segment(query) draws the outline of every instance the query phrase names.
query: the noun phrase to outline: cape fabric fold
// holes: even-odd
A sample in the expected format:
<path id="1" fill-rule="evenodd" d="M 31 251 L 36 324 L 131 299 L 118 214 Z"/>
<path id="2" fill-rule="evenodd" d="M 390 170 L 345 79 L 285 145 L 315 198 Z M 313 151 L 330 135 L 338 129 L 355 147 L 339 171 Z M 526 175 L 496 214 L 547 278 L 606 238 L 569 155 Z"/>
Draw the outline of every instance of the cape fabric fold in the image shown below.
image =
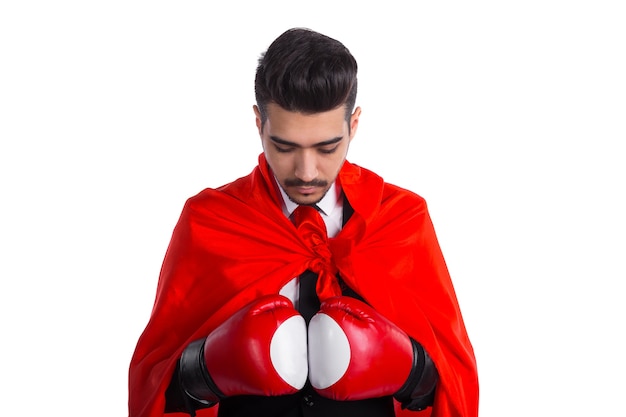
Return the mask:
<path id="1" fill-rule="evenodd" d="M 348 162 L 344 163 L 338 180 L 355 213 L 336 237 L 329 239 L 326 250 L 311 248 L 282 211 L 272 176 L 262 153 L 258 165 L 249 175 L 217 189 L 206 189 L 186 202 L 172 236 L 160 273 L 155 302 L 150 319 L 136 346 L 129 368 L 129 417 L 159 417 L 164 415 L 165 392 L 181 352 L 190 342 L 207 336 L 212 330 L 246 304 L 262 295 L 278 293 L 285 284 L 309 268 L 327 277 L 316 288 L 321 299 L 335 295 L 337 287 L 333 277 L 337 274 L 372 306 L 423 345 L 432 358 L 440 374 L 440 382 L 431 412 L 433 417 L 453 416 L 474 417 L 478 415 L 478 387 L 475 357 L 461 314 L 451 280 L 424 200 L 416 194 L 386 183 L 376 174 Z M 398 409 L 397 416 L 420 416 L 425 414 Z M 217 407 L 198 412 L 198 416 L 214 416 Z"/>

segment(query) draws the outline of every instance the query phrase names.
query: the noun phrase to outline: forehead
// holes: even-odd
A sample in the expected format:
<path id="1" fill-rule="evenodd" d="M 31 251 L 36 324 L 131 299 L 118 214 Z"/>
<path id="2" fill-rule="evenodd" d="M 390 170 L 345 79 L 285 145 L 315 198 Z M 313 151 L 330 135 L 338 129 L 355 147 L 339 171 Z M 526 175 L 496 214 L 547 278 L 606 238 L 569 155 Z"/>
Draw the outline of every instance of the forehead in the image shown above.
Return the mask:
<path id="1" fill-rule="evenodd" d="M 347 129 L 347 123 L 345 119 L 345 110 L 343 106 L 329 111 L 318 113 L 310 114 L 288 111 L 273 103 L 270 103 L 267 108 L 267 120 L 265 126 L 265 130 L 268 135 L 278 137 L 284 140 L 305 145 L 328 140 L 333 138 L 345 136 Z"/>

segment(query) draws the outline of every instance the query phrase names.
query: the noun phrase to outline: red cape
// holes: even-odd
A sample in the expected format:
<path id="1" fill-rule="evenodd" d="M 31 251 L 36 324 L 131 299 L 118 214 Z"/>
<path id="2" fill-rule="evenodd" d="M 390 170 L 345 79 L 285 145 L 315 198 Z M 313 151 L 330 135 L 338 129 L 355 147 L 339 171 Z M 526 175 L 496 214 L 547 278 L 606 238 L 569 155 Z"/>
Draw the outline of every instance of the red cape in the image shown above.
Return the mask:
<path id="1" fill-rule="evenodd" d="M 451 280 L 424 200 L 414 193 L 383 182 L 382 177 L 346 161 L 340 172 L 338 181 L 355 212 L 336 238 L 331 238 L 323 248 L 311 249 L 282 212 L 280 198 L 262 153 L 258 165 L 249 175 L 217 189 L 206 189 L 186 202 L 166 253 L 158 283 L 156 298 L 150 319 L 137 344 L 129 369 L 129 417 L 160 417 L 164 415 L 164 394 L 181 352 L 190 342 L 204 337 L 228 317 L 259 296 L 278 293 L 284 285 L 307 269 L 322 273 L 317 290 L 321 300 L 336 293 L 336 281 L 332 278 L 337 271 L 347 283 L 372 306 L 424 346 L 436 365 L 440 378 L 434 405 L 430 411 L 433 417 L 453 416 L 474 417 L 478 416 L 478 387 L 476 363 Z M 199 411 L 198 416 L 214 416 L 217 407 Z M 398 409 L 396 415 L 421 416 L 425 414 Z"/>

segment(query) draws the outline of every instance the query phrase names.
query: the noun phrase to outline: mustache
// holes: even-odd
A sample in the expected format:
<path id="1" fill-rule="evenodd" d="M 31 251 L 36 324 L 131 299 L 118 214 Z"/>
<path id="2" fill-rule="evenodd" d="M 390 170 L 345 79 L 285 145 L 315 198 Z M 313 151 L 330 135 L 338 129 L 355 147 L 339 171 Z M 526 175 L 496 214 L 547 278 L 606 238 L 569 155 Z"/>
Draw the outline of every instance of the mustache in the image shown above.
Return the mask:
<path id="1" fill-rule="evenodd" d="M 292 186 L 302 187 L 311 186 L 324 187 L 328 185 L 328 182 L 324 180 L 315 180 L 307 182 L 303 181 L 299 179 L 286 179 L 285 182 L 285 186 L 291 187 Z"/>

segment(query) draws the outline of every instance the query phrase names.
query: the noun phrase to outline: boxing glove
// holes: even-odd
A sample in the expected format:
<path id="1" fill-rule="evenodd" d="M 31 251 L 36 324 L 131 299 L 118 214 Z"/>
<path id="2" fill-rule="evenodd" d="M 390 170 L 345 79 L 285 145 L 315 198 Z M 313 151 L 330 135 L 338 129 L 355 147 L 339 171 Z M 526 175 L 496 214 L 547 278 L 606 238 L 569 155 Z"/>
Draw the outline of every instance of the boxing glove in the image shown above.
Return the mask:
<path id="1" fill-rule="evenodd" d="M 432 396 L 437 379 L 436 369 L 420 345 L 394 324 L 368 305 L 354 298 L 343 296 L 332 298 L 322 303 L 320 310 L 310 321 L 308 332 L 309 344 L 309 378 L 313 387 L 320 395 L 335 400 L 359 400 L 394 395 L 408 408 L 418 410 L 432 403 Z"/>
<path id="2" fill-rule="evenodd" d="M 179 365 L 180 384 L 187 395 L 197 401 L 207 404 L 217 403 L 222 398 L 238 395 L 276 396 L 295 393 L 303 387 L 306 381 L 308 369 L 307 356 L 306 326 L 303 318 L 294 308 L 291 302 L 285 296 L 272 295 L 264 297 L 249 304 L 212 331 L 205 339 L 192 342 L 182 354 Z"/>

